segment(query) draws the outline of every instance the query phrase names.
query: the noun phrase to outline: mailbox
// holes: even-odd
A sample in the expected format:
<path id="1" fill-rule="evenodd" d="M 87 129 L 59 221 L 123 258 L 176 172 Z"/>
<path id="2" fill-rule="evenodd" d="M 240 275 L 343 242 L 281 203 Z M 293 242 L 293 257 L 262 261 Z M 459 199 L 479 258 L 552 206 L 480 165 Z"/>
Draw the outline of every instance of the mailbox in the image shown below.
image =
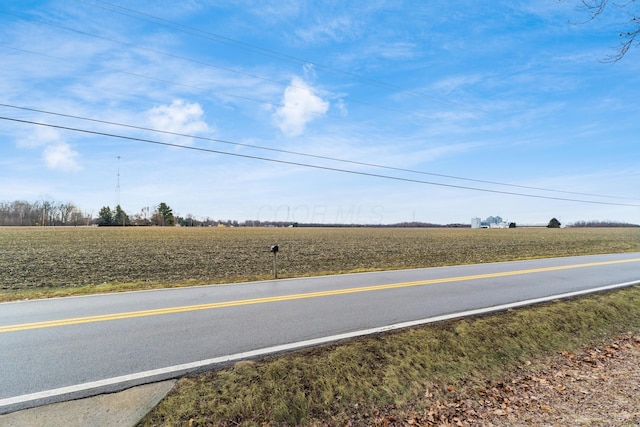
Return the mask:
<path id="1" fill-rule="evenodd" d="M 273 253 L 273 262 L 274 276 L 276 280 L 278 278 L 277 269 L 277 253 L 279 249 L 280 248 L 276 245 L 274 245 L 270 247 L 270 252 Z"/>

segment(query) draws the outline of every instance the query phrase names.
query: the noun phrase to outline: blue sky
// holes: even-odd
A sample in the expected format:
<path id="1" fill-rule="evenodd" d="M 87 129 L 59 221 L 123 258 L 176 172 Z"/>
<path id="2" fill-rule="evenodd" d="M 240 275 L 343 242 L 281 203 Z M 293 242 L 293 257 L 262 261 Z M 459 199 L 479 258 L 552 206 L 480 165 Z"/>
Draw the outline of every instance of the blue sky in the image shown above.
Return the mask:
<path id="1" fill-rule="evenodd" d="M 546 223 L 553 216 L 565 223 L 581 220 L 614 220 L 640 223 L 640 113 L 640 51 L 632 49 L 620 62 L 606 63 L 628 18 L 615 9 L 585 25 L 586 13 L 577 9 L 578 1 L 357 1 L 233 1 L 26 0 L 3 3 L 0 8 L 0 99 L 2 117 L 215 151 L 201 151 L 0 119 L 0 201 L 53 199 L 72 202 L 95 215 L 102 206 L 116 206 L 119 169 L 120 204 L 131 215 L 165 201 L 179 215 L 244 221 L 248 219 L 328 223 L 469 222 L 471 217 L 499 216 L 518 223 Z M 14 108 L 19 107 L 134 126 L 126 127 Z M 300 166 L 294 163 L 349 171 L 354 173 Z M 575 199 L 599 203 L 584 203 L 559 199 Z"/>

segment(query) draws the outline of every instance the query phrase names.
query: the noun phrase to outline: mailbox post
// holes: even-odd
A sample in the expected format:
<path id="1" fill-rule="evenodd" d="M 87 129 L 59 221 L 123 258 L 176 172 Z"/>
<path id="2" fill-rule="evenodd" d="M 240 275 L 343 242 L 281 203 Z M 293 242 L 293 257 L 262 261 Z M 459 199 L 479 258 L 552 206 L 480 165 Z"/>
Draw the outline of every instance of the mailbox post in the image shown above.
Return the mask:
<path id="1" fill-rule="evenodd" d="M 274 256 L 273 260 L 274 276 L 276 280 L 278 278 L 277 271 L 277 253 L 279 249 L 277 245 L 273 245 L 272 247 L 271 245 L 270 251 Z"/>

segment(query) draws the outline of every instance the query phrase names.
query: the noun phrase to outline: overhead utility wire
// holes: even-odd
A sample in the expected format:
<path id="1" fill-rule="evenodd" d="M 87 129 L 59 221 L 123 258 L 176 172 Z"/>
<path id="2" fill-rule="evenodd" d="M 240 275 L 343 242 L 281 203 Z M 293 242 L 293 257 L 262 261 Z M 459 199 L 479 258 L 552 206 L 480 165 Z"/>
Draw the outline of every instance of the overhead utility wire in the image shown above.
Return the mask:
<path id="1" fill-rule="evenodd" d="M 441 174 L 383 165 L 311 154 L 256 145 L 236 142 L 175 132 L 144 127 L 67 114 L 8 104 L 0 103 L 0 107 L 5 107 L 63 117 L 98 123 L 105 124 L 158 133 L 232 145 L 275 152 L 344 163 L 378 168 L 445 178 L 496 185 L 525 189 L 576 195 L 625 200 L 639 200 L 635 198 L 605 195 L 590 193 L 576 192 L 513 184 Z"/>
<path id="2" fill-rule="evenodd" d="M 487 180 L 483 180 L 414 170 L 381 165 L 364 162 L 354 161 L 310 154 L 255 145 L 234 142 L 166 131 L 83 117 L 5 104 L 0 104 L 1 106 L 66 117 L 106 124 L 185 137 L 246 147 L 328 160 L 359 165 L 439 177 L 511 187 L 567 194 L 626 200 L 639 200 L 634 198 L 567 191 L 505 183 Z M 203 89 L 199 87 L 124 71 L 118 70 L 117 72 L 141 78 L 197 89 Z M 282 104 L 278 104 L 233 94 L 216 92 L 220 95 L 232 97 L 283 108 L 295 108 Z M 0 45 L 1 47 L 59 60 L 65 59 L 46 54 L 8 46 Z M 327 115 L 331 117 L 340 117 L 333 115 Z"/>
<path id="3" fill-rule="evenodd" d="M 365 172 L 311 164 L 283 160 L 243 154 L 227 152 L 223 151 L 164 142 L 147 139 L 114 134 L 70 127 L 0 116 L 0 119 L 10 121 L 77 132 L 146 143 L 211 153 L 250 159 L 317 169 L 392 180 L 461 189 L 491 193 L 526 197 L 544 199 L 592 204 L 636 207 L 640 207 L 640 205 L 575 199 L 574 199 L 528 194 L 495 190 L 434 182 Z"/>
<path id="4" fill-rule="evenodd" d="M 182 32 L 247 51 L 294 64 L 310 64 L 317 68 L 326 70 L 334 73 L 341 74 L 368 84 L 384 88 L 390 90 L 397 91 L 419 97 L 426 97 L 432 100 L 482 112 L 487 112 L 480 108 L 436 97 L 416 91 L 408 90 L 402 87 L 347 71 L 328 66 L 309 60 L 248 43 L 225 36 L 182 24 L 133 9 L 114 4 L 103 0 L 93 0 L 97 2 L 104 4 L 139 15 L 137 16 L 111 9 L 83 0 L 75 0 L 78 2 L 88 4 L 94 7 L 140 20 L 156 24 L 160 21 L 170 25 L 170 28 L 176 29 Z M 142 18 L 141 16 L 152 18 L 152 20 Z"/>
<path id="5" fill-rule="evenodd" d="M 79 119 L 138 129 L 218 142 L 266 150 L 277 151 L 285 153 L 367 166 L 440 177 L 490 184 L 551 192 L 617 199 L 638 200 L 632 198 L 566 191 L 504 183 L 492 181 L 460 177 L 386 166 L 356 161 L 352 161 L 271 148 L 201 137 L 158 130 L 87 118 L 31 109 L 42 113 L 58 115 Z M 230 69 L 219 67 L 209 64 L 125 42 L 46 22 L 35 21 L 58 28 L 101 39 L 138 48 L 188 61 L 194 62 L 231 72 L 235 72 L 257 78 L 266 80 L 283 85 L 284 83 L 254 75 Z M 124 71 L 118 69 L 118 72 L 142 78 L 193 88 L 200 89 L 199 87 Z M 223 95 L 279 107 L 289 107 L 282 104 L 277 104 L 242 96 L 225 93 L 218 93 Z M 38 55 L 60 60 L 67 60 L 58 57 L 8 46 L 0 46 L 6 48 Z M 353 100 L 351 101 L 405 114 L 411 114 L 403 111 L 378 106 L 373 104 Z M 263 50 L 269 51 L 261 47 L 230 39 L 229 40 Z M 333 71 L 345 74 L 351 73 L 322 66 Z M 179 26 L 184 26 L 158 17 L 153 17 Z M 0 11 L 5 14 L 25 19 L 24 17 L 6 12 Z M 6 107 L 23 108 L 6 104 L 1 104 Z M 297 86 L 301 89 L 311 91 L 306 87 Z M 122 7 L 106 2 L 101 2 L 117 7 Z M 301 61 L 305 60 L 294 57 L 290 57 Z M 270 51 L 280 55 L 287 56 L 274 51 Z M 354 77 L 367 78 L 353 74 Z M 221 36 L 210 33 L 217 37 L 226 38 Z M 143 15 L 143 13 L 127 9 Z M 194 29 L 201 32 L 206 33 L 205 31 Z M 137 17 L 125 14 L 137 19 Z M 89 4 L 81 0 L 76 0 Z M 395 87 L 400 90 L 403 88 Z"/>
<path id="6" fill-rule="evenodd" d="M 254 74 L 215 65 L 194 59 L 184 57 L 170 53 L 118 40 L 108 37 L 98 35 L 52 23 L 36 19 L 29 19 L 33 22 L 36 22 L 56 28 L 99 39 L 122 45 L 181 60 L 228 72 L 242 75 L 276 84 L 285 87 L 291 87 L 315 94 L 314 90 L 307 87 L 283 82 Z M 376 108 L 383 110 L 395 112 L 403 114 L 411 114 L 404 111 L 399 110 L 349 98 L 350 102 Z M 4 11 L 0 11 L 0 13 L 27 20 L 27 18 L 23 16 Z M 419 116 L 424 115 L 417 113 L 410 113 L 414 116 Z"/>

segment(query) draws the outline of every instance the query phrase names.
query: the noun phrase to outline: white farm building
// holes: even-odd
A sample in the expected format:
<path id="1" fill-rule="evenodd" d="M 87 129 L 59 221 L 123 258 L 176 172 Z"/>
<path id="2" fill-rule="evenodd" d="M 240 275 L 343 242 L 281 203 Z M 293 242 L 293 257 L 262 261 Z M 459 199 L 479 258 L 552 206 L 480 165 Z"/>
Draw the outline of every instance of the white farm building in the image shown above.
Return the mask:
<path id="1" fill-rule="evenodd" d="M 491 216 L 483 220 L 477 217 L 471 219 L 471 228 L 509 228 L 509 222 L 505 221 L 499 216 Z"/>

